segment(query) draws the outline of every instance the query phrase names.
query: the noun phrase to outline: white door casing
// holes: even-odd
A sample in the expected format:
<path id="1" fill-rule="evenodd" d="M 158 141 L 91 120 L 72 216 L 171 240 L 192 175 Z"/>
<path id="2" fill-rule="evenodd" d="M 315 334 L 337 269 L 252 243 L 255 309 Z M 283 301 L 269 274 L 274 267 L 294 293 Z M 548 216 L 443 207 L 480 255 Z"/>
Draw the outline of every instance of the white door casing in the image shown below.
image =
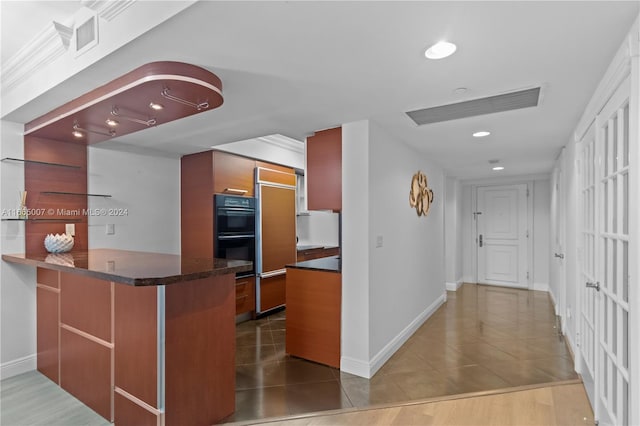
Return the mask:
<path id="1" fill-rule="evenodd" d="M 552 218 L 551 216 L 552 229 L 551 242 L 553 250 L 550 273 L 553 281 L 553 289 L 555 290 L 556 314 L 563 316 L 567 313 L 567 307 L 565 283 L 565 228 L 566 195 L 564 187 L 564 149 L 560 154 L 556 162 L 556 166 L 552 180 Z M 562 332 L 565 333 L 566 329 L 566 321 L 562 321 Z"/>
<path id="2" fill-rule="evenodd" d="M 580 253 L 578 257 L 579 265 L 578 292 L 580 297 L 579 324 L 580 359 L 579 372 L 581 374 L 586 391 L 592 406 L 595 407 L 595 401 L 596 343 L 597 339 L 596 330 L 596 294 L 592 289 L 585 286 L 586 282 L 596 282 L 596 224 L 598 220 L 596 216 L 598 212 L 596 208 L 596 156 L 595 151 L 596 147 L 594 127 L 592 126 L 580 142 L 579 178 L 580 216 L 580 231 L 578 244 Z"/>
<path id="3" fill-rule="evenodd" d="M 629 369 L 629 314 L 631 307 L 629 295 L 629 177 L 630 162 L 629 111 L 630 79 L 628 77 L 619 87 L 596 118 L 597 188 L 598 211 L 596 250 L 597 256 L 596 281 L 597 305 L 596 383 L 595 387 L 596 397 L 595 411 L 596 419 L 602 424 L 629 425 L 630 382 Z"/>
<path id="4" fill-rule="evenodd" d="M 483 186 L 477 188 L 477 207 L 476 211 L 481 213 L 476 215 L 477 236 L 478 283 L 523 288 L 528 288 L 529 284 L 528 269 L 528 249 L 527 184 Z"/>

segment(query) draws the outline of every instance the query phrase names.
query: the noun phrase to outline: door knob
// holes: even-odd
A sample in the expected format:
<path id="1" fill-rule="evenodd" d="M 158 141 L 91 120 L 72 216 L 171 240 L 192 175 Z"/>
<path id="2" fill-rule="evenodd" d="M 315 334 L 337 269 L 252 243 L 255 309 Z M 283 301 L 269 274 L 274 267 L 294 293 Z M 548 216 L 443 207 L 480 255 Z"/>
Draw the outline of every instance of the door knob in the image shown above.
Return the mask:
<path id="1" fill-rule="evenodd" d="M 564 259 L 564 254 L 554 253 L 554 257 L 562 259 Z"/>
<path id="2" fill-rule="evenodd" d="M 595 283 L 591 282 L 586 282 L 586 287 L 591 288 L 595 288 L 599 293 L 600 289 L 600 283 L 598 282 Z"/>

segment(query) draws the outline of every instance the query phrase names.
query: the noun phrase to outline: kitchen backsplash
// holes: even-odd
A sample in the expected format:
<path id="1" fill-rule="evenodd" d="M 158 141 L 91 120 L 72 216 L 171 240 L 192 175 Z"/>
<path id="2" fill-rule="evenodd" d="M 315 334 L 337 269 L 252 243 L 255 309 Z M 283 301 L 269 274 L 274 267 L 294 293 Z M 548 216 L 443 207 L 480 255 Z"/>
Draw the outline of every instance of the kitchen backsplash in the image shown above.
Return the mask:
<path id="1" fill-rule="evenodd" d="M 297 217 L 297 227 L 298 245 L 304 245 L 339 246 L 339 213 L 312 211 L 307 215 L 302 215 Z"/>

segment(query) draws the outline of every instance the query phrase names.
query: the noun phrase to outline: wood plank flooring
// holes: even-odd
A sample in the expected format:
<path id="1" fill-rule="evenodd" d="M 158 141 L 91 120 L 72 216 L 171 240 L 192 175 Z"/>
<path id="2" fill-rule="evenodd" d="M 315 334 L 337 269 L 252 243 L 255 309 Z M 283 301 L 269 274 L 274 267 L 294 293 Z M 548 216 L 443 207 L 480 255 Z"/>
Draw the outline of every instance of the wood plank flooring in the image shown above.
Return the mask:
<path id="1" fill-rule="evenodd" d="M 334 413 L 327 415 L 318 414 L 302 418 L 262 423 L 267 425 L 290 426 L 353 425 L 407 425 L 470 426 L 573 426 L 594 424 L 593 414 L 582 383 L 542 387 L 534 389 L 442 401 L 416 403 L 373 409 L 362 409 L 354 412 Z"/>
<path id="2" fill-rule="evenodd" d="M 63 426 L 78 426 L 82 425 L 103 426 L 112 424 L 99 415 L 37 371 L 32 371 L 0 381 L 0 424 L 4 426 L 18 426 L 33 425 L 52 426 L 56 425 Z"/>

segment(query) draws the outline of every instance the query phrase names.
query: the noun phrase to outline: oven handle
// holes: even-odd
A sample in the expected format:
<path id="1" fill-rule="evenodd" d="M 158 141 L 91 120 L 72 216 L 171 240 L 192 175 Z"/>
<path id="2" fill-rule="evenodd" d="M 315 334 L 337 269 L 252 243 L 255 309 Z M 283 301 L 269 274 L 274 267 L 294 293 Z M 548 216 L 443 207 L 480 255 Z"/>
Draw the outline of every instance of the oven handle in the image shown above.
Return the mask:
<path id="1" fill-rule="evenodd" d="M 240 235 L 236 235 L 218 236 L 217 239 L 222 241 L 227 240 L 247 239 L 251 239 L 255 238 L 255 234 L 244 234 Z"/>
<path id="2" fill-rule="evenodd" d="M 218 214 L 227 212 L 238 213 L 246 215 L 255 215 L 255 209 L 238 207 L 220 207 L 218 208 L 219 212 Z"/>
<path id="3" fill-rule="evenodd" d="M 233 188 L 225 188 L 223 192 L 225 193 L 238 194 L 243 195 L 249 192 L 248 191 L 248 190 Z"/>
<path id="4" fill-rule="evenodd" d="M 261 273 L 259 274 L 260 278 L 269 278 L 286 274 L 286 268 L 282 268 L 284 269 L 281 269 L 264 273 Z"/>

